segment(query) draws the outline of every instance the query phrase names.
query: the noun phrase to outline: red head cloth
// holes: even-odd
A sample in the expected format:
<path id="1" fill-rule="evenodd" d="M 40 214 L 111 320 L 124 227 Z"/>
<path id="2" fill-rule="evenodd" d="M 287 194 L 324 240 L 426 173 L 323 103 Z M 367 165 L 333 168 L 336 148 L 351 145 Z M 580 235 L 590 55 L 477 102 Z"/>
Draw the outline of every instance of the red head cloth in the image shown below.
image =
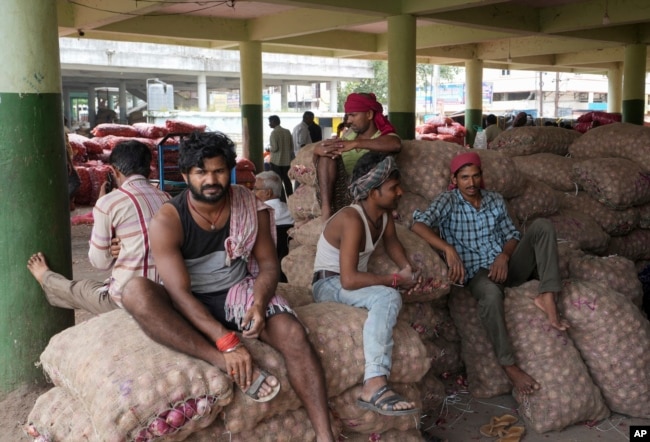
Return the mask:
<path id="1" fill-rule="evenodd" d="M 344 107 L 346 113 L 374 111 L 374 124 L 383 136 L 390 133 L 395 133 L 395 129 L 383 114 L 383 106 L 377 100 L 375 94 L 371 93 L 351 93 L 347 98 Z"/>
<path id="2" fill-rule="evenodd" d="M 452 177 L 455 176 L 459 169 L 460 169 L 464 166 L 471 164 L 476 166 L 481 170 L 481 160 L 478 154 L 474 152 L 465 152 L 458 155 L 452 159 L 450 166 L 450 172 Z M 448 190 L 451 190 L 457 187 L 453 183 L 449 183 Z M 481 188 L 484 188 L 483 182 L 481 182 Z"/>

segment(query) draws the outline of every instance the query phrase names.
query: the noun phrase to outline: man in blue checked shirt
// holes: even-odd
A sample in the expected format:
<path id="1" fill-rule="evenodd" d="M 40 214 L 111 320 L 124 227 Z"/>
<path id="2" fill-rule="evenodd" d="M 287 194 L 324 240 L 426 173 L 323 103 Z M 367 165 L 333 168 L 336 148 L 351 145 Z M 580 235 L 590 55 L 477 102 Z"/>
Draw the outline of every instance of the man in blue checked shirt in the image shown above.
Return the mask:
<path id="1" fill-rule="evenodd" d="M 557 311 L 555 296 L 561 289 L 561 281 L 559 273 L 556 236 L 554 228 L 548 220 L 540 219 L 534 221 L 522 237 L 508 215 L 503 197 L 499 193 L 484 190 L 480 157 L 474 151 L 457 155 L 450 164 L 451 182 L 448 191 L 439 195 L 424 212 L 415 210 L 412 230 L 443 254 L 449 268 L 449 280 L 456 285 L 466 285 L 479 304 L 479 315 L 493 345 L 499 362 L 515 388 L 523 395 L 531 394 L 540 388 L 539 383 L 515 364 L 514 353 L 506 330 L 503 301 L 505 287 L 517 286 L 531 279 L 540 279 L 539 292 L 533 301 L 547 316 L 551 326 L 562 331 L 568 329 L 568 323 L 560 317 Z M 439 228 L 439 235 L 434 231 L 433 227 Z"/>

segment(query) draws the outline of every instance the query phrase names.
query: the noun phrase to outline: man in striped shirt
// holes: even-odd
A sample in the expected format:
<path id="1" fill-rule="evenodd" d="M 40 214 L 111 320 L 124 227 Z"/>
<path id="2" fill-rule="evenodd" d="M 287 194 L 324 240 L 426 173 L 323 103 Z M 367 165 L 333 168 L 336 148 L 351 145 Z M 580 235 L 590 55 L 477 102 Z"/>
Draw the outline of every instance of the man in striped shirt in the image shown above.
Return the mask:
<path id="1" fill-rule="evenodd" d="M 159 283 L 160 279 L 150 251 L 148 226 L 151 219 L 165 201 L 169 200 L 169 195 L 150 184 L 147 178 L 150 172 L 151 152 L 145 144 L 132 140 L 119 143 L 110 154 L 109 161 L 117 189 L 107 189 L 108 181 L 101 186 L 99 197 L 93 210 L 94 223 L 89 246 L 89 260 L 94 267 L 101 270 L 112 269 L 111 276 L 105 281 L 84 280 L 72 281 L 50 270 L 44 255 L 40 251 L 29 258 L 27 267 L 41 285 L 50 304 L 57 307 L 73 309 L 82 309 L 98 314 L 122 307 L 121 297 L 124 284 L 134 276 L 143 276 Z"/>
<path id="2" fill-rule="evenodd" d="M 560 331 L 567 330 L 568 324 L 558 315 L 554 296 L 562 289 L 558 266 L 556 234 L 553 225 L 546 219 L 537 219 L 531 224 L 523 237 L 516 228 L 508 215 L 503 197 L 499 193 L 484 190 L 480 157 L 474 151 L 457 155 L 450 164 L 451 181 L 450 190 L 439 195 L 425 211 L 415 210 L 412 230 L 423 238 L 433 247 L 443 253 L 449 269 L 448 277 L 451 283 L 458 285 L 466 285 L 478 302 L 479 315 L 493 345 L 499 362 L 509 379 L 521 395 L 531 394 L 540 388 L 540 384 L 515 364 L 514 354 L 506 328 L 503 304 L 504 287 L 514 287 L 534 278 L 540 280 L 539 293 L 534 299 L 534 304 L 545 313 L 551 326 Z M 439 228 L 440 234 L 434 232 L 433 227 Z"/>

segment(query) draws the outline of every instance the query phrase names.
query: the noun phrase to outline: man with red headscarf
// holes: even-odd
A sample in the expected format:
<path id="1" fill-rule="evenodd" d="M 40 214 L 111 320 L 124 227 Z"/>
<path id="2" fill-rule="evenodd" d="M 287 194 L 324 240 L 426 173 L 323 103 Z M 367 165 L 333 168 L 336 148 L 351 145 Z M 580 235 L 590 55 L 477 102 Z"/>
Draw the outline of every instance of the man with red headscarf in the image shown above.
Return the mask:
<path id="1" fill-rule="evenodd" d="M 424 239 L 437 250 L 443 253 L 449 268 L 448 278 L 452 284 L 466 286 L 478 302 L 479 315 L 493 345 L 499 362 L 513 385 L 521 395 L 531 394 L 540 388 L 539 383 L 516 365 L 513 351 L 506 329 L 503 303 L 505 287 L 514 287 L 532 279 L 540 279 L 538 293 L 533 301 L 546 315 L 551 326 L 560 331 L 566 330 L 568 325 L 558 314 L 554 296 L 562 289 L 558 265 L 557 242 L 554 227 L 548 220 L 538 219 L 533 222 L 522 237 L 508 215 L 503 197 L 496 192 L 484 190 L 480 157 L 474 151 L 458 154 L 450 164 L 451 181 L 449 190 L 436 197 L 427 210 L 414 212 L 412 230 Z M 433 227 L 438 227 L 440 234 L 435 233 Z"/>
<path id="2" fill-rule="evenodd" d="M 401 141 L 395 132 L 394 128 L 383 113 L 383 108 L 373 93 L 351 93 L 347 98 L 344 106 L 350 128 L 345 137 L 325 140 L 318 144 L 314 150 L 314 161 L 316 165 L 318 188 L 321 205 L 321 217 L 325 222 L 335 211 L 349 204 L 349 199 L 343 198 L 343 189 L 347 189 L 352 171 L 358 159 L 368 151 L 373 151 L 388 154 L 398 153 L 401 149 Z M 339 186 L 341 191 L 335 192 Z M 335 202 L 335 196 L 339 197 Z"/>

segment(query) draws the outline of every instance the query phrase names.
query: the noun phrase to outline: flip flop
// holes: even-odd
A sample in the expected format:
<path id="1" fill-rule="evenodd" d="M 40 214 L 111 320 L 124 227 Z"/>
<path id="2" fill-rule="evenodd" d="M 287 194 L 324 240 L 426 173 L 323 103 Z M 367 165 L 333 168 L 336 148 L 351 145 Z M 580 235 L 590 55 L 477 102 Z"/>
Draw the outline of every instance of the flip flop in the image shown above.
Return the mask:
<path id="1" fill-rule="evenodd" d="M 276 397 L 280 390 L 280 386 L 279 381 L 277 386 L 273 387 L 272 392 L 266 396 L 260 397 L 258 395 L 260 389 L 266 379 L 271 374 L 264 370 L 260 369 L 260 374 L 247 390 L 243 392 L 253 400 L 257 402 L 267 402 L 271 400 Z"/>
<path id="2" fill-rule="evenodd" d="M 505 434 L 500 437 L 496 442 L 520 442 L 525 432 L 525 427 L 521 426 L 513 426 L 508 429 Z"/>
<path id="3" fill-rule="evenodd" d="M 506 414 L 500 417 L 492 417 L 489 423 L 484 425 L 480 427 L 480 432 L 483 436 L 490 437 L 504 436 L 506 432 L 506 428 L 511 425 L 517 422 L 518 418 L 510 414 Z"/>
<path id="4" fill-rule="evenodd" d="M 357 405 L 362 408 L 375 412 L 382 415 L 391 416 L 399 416 L 411 414 L 419 412 L 419 409 L 415 408 L 402 410 L 394 410 L 395 403 L 404 402 L 410 402 L 402 396 L 396 393 L 381 400 L 378 399 L 388 391 L 393 391 L 391 387 L 386 384 L 378 389 L 372 396 L 369 401 L 365 401 L 360 398 L 357 399 Z"/>

